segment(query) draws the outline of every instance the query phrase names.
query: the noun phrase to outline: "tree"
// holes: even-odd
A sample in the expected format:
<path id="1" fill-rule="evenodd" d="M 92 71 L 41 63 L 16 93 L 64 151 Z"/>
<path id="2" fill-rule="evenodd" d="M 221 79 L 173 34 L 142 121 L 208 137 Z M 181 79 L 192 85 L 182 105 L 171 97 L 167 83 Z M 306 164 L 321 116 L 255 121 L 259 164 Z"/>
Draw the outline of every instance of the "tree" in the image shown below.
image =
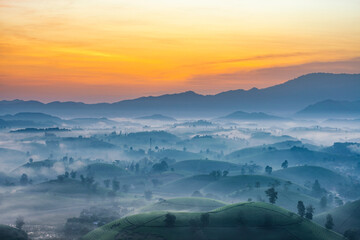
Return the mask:
<path id="1" fill-rule="evenodd" d="M 110 180 L 108 179 L 104 180 L 103 182 L 106 188 L 109 188 L 110 184 Z"/>
<path id="2" fill-rule="evenodd" d="M 230 172 L 226 170 L 224 171 L 223 172 L 223 177 L 226 177 L 229 173 Z"/>
<path id="3" fill-rule="evenodd" d="M 169 227 L 173 227 L 175 225 L 176 217 L 176 216 L 170 213 L 168 213 L 165 215 L 165 219 L 164 221 L 166 226 Z"/>
<path id="4" fill-rule="evenodd" d="M 70 174 L 71 178 L 73 179 L 77 178 L 76 177 L 77 172 L 75 171 L 71 171 Z"/>
<path id="5" fill-rule="evenodd" d="M 288 162 L 286 159 L 281 165 L 282 168 L 284 169 L 288 168 Z"/>
<path id="6" fill-rule="evenodd" d="M 148 191 L 150 190 L 146 191 L 145 190 L 144 195 L 146 200 L 150 201 L 152 198 L 152 191 Z"/>
<path id="7" fill-rule="evenodd" d="M 302 217 L 304 217 L 305 213 L 305 207 L 303 202 L 302 201 L 298 201 L 297 207 L 298 211 L 298 214 Z"/>
<path id="8" fill-rule="evenodd" d="M 130 189 L 130 185 L 126 184 L 125 183 L 122 187 L 122 191 L 125 193 L 128 193 Z"/>
<path id="9" fill-rule="evenodd" d="M 115 193 L 116 192 L 120 189 L 120 182 L 114 179 L 113 178 L 112 185 L 112 189 Z"/>
<path id="10" fill-rule="evenodd" d="M 313 214 L 315 209 L 312 205 L 308 205 L 306 208 L 305 218 L 306 216 L 306 218 L 311 220 L 313 218 Z"/>
<path id="11" fill-rule="evenodd" d="M 275 203 L 278 197 L 277 196 L 278 193 L 275 191 L 274 187 L 272 187 L 267 190 L 265 192 L 269 199 L 269 202 L 273 204 Z"/>
<path id="12" fill-rule="evenodd" d="M 261 185 L 260 182 L 257 181 L 255 184 L 255 188 L 260 188 Z"/>
<path id="13" fill-rule="evenodd" d="M 28 183 L 28 178 L 27 174 L 23 173 L 21 176 L 20 180 L 20 184 L 23 185 L 27 185 Z"/>
<path id="14" fill-rule="evenodd" d="M 323 195 L 321 194 L 325 191 L 321 188 L 321 186 L 318 180 L 316 179 L 312 186 L 312 191 L 314 195 L 318 196 Z"/>
<path id="15" fill-rule="evenodd" d="M 157 163 L 152 166 L 152 170 L 155 172 L 162 172 L 167 171 L 169 167 L 168 166 L 167 162 L 165 161 L 161 161 L 161 163 Z"/>
<path id="16" fill-rule="evenodd" d="M 18 228 L 20 231 L 25 223 L 24 220 L 25 219 L 21 216 L 17 217 L 17 218 L 15 222 L 16 228 Z"/>
<path id="17" fill-rule="evenodd" d="M 331 214 L 327 214 L 326 218 L 326 222 L 325 225 L 326 229 L 330 229 L 329 230 L 333 229 L 334 224 L 333 222 L 333 218 Z"/>
<path id="18" fill-rule="evenodd" d="M 200 191 L 197 190 L 193 192 L 191 196 L 194 197 L 203 197 L 203 196 Z"/>
<path id="19" fill-rule="evenodd" d="M 271 174 L 272 172 L 272 167 L 268 166 L 265 167 L 265 171 L 267 174 Z"/>
<path id="20" fill-rule="evenodd" d="M 200 220 L 201 224 L 204 228 L 205 227 L 209 225 L 210 215 L 209 213 L 203 213 L 202 215 L 201 213 Z"/>
<path id="21" fill-rule="evenodd" d="M 323 196 L 320 201 L 320 205 L 322 208 L 326 208 L 327 206 L 327 197 L 325 196 Z"/>

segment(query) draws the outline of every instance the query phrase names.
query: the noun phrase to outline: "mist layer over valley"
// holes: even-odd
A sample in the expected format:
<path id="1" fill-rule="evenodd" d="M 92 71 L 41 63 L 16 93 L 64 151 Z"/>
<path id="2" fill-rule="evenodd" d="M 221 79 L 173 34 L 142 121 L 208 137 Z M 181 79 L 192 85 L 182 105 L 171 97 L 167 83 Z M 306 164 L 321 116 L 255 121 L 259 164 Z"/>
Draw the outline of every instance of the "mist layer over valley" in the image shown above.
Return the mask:
<path id="1" fill-rule="evenodd" d="M 139 110 L 126 114 L 93 113 L 90 106 L 83 110 L 80 117 L 67 106 L 60 109 L 39 107 L 38 111 L 16 111 L 23 102 L 3 100 L 0 119 L 0 239 L 167 239 L 236 239 L 237 234 L 242 234 L 245 239 L 345 239 L 359 239 L 360 233 L 360 137 L 359 112 L 353 99 L 338 98 L 333 101 L 325 101 L 331 94 L 315 101 L 308 107 L 291 108 L 284 111 L 259 111 L 256 107 L 252 110 L 240 108 L 224 113 L 218 110 L 202 112 L 197 116 L 190 106 L 179 115 L 162 106 L 159 112 L 153 109 L 156 104 L 143 113 Z M 347 104 L 351 105 L 344 115 L 338 108 Z M 335 107 L 323 107 L 322 111 L 316 110 L 327 104 Z M 338 109 L 335 114 L 327 109 Z M 336 101 L 342 101 L 340 106 Z"/>

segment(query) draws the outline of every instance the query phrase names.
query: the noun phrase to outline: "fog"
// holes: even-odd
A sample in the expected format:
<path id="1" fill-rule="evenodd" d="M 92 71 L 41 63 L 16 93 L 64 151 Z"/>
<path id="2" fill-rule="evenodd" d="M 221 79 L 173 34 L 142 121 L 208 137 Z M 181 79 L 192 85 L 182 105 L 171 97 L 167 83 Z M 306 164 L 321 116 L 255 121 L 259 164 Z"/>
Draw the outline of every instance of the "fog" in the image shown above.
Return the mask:
<path id="1" fill-rule="evenodd" d="M 323 214 L 360 199 L 360 125 L 348 119 L 302 119 L 291 116 L 277 120 L 249 119 L 227 119 L 217 115 L 212 118 L 155 119 L 149 118 L 92 118 L 74 119 L 58 115 L 58 122 L 47 122 L 48 116 L 44 116 L 44 121 L 38 118 L 36 124 L 7 127 L 0 129 L 0 223 L 15 227 L 16 220 L 21 217 L 25 223 L 22 228 L 31 239 L 78 239 L 96 228 L 125 216 L 154 211 L 189 212 L 206 212 L 232 203 L 245 202 L 269 202 L 267 190 L 273 188 L 278 192 L 276 205 L 296 213 L 298 200 L 315 207 L 316 221 L 321 224 Z"/>

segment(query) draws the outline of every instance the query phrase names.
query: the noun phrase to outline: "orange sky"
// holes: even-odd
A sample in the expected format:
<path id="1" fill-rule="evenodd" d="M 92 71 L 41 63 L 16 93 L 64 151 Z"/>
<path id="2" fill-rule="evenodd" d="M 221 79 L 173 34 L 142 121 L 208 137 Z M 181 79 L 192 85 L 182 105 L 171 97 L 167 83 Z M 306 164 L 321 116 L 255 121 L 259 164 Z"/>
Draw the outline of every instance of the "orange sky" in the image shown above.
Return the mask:
<path id="1" fill-rule="evenodd" d="M 201 93 L 209 94 L 232 89 L 270 86 L 309 72 L 341 72 L 356 73 L 360 72 L 360 1 L 354 0 L 204 0 L 122 0 L 0 0 L 0 99 L 33 99 L 45 101 L 62 100 L 72 100 L 90 102 L 113 101 L 145 95 L 154 95 L 191 90 Z"/>

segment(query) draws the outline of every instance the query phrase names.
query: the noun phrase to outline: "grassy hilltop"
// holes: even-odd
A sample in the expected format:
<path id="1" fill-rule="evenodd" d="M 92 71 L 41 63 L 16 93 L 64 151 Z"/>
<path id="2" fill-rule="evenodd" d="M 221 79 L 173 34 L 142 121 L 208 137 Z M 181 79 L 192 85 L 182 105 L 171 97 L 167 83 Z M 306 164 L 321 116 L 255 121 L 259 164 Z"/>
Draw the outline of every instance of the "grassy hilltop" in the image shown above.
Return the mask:
<path id="1" fill-rule="evenodd" d="M 125 217 L 105 225 L 85 235 L 81 240 L 106 240 L 121 239 L 178 240 L 191 239 L 228 240 L 243 239 L 249 239 L 254 240 L 258 239 L 267 240 L 291 239 L 316 240 L 332 240 L 343 239 L 341 236 L 297 215 L 279 207 L 264 203 L 256 203 L 252 202 L 229 205 L 209 212 L 209 221 L 205 224 L 200 220 L 203 213 L 197 212 L 192 213 L 188 212 L 179 212 L 171 213 L 177 218 L 172 226 L 165 225 L 165 221 L 167 212 L 155 212 L 139 214 Z"/>

